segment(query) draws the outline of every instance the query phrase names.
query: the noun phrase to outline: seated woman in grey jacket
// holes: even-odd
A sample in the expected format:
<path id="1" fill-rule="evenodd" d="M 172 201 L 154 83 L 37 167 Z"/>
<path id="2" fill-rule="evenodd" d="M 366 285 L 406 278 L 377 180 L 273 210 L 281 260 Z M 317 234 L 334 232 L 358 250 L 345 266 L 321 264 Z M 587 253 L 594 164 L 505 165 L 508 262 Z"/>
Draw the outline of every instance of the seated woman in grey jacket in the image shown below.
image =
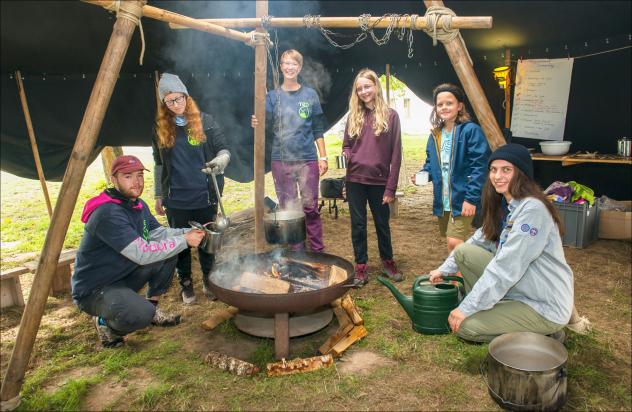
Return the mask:
<path id="1" fill-rule="evenodd" d="M 507 144 L 499 148 L 490 156 L 488 177 L 483 190 L 482 205 L 483 224 L 466 243 L 458 246 L 439 268 L 430 272 L 430 282 L 440 282 L 443 275 L 452 274 L 460 271 L 463 277 L 467 295 L 456 309 L 451 312 L 448 320 L 452 331 L 465 340 L 486 342 L 503 333 L 526 331 L 544 334 L 552 334 L 561 330 L 569 321 L 573 305 L 573 274 L 565 259 L 561 238 L 563 231 L 562 223 L 556 210 L 544 196 L 541 189 L 533 179 L 533 164 L 528 150 L 519 144 Z"/>

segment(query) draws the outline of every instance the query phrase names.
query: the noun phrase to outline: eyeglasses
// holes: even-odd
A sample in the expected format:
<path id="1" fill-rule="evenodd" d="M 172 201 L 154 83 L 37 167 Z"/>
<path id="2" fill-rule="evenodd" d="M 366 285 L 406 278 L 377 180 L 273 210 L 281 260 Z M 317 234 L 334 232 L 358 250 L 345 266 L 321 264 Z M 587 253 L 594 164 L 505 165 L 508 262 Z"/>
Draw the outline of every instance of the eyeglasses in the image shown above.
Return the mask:
<path id="1" fill-rule="evenodd" d="M 185 101 L 185 97 L 184 95 L 180 95 L 179 97 L 169 100 L 165 100 L 164 102 L 167 107 L 171 107 L 177 104 L 181 104 Z"/>

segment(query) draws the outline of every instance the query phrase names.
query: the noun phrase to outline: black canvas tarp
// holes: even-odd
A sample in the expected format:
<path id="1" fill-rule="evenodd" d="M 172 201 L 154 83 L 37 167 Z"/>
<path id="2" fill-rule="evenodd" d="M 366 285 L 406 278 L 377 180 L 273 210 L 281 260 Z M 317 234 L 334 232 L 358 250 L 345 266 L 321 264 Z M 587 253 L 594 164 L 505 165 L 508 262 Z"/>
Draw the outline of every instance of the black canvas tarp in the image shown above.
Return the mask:
<path id="1" fill-rule="evenodd" d="M 21 69 L 46 178 L 50 180 L 61 180 L 97 72 L 111 32 L 114 16 L 99 7 L 79 2 L 61 1 L 2 1 L 1 6 L 1 100 L 1 170 L 36 179 L 35 169 L 13 72 Z M 139 65 L 140 41 L 138 29 L 134 35 L 103 124 L 94 156 L 103 145 L 149 145 L 155 112 L 154 72 L 175 72 L 181 77 L 202 109 L 214 114 L 229 136 L 234 157 L 227 172 L 229 177 L 241 181 L 252 180 L 252 130 L 248 124 L 253 105 L 253 50 L 246 45 L 193 30 L 171 30 L 165 23 L 143 19 L 146 48 L 143 66 Z M 555 58 L 584 55 L 630 45 L 630 1 L 587 2 L 519 1 L 456 1 L 445 3 L 461 16 L 494 16 L 494 28 L 490 30 L 462 30 L 476 72 L 500 124 L 503 118 L 502 93 L 491 77 L 492 68 L 503 63 L 504 45 L 512 48 L 512 58 Z M 425 101 L 429 101 L 432 88 L 440 82 L 458 82 L 443 46 L 433 47 L 431 39 L 423 32 L 414 32 L 413 57 L 408 59 L 407 32 L 402 42 L 394 31 L 387 45 L 378 47 L 370 38 L 346 51 L 331 46 L 317 29 L 280 29 L 270 32 L 280 51 L 292 47 L 301 50 L 306 58 L 302 81 L 319 91 L 328 124 L 334 124 L 346 111 L 352 79 L 360 68 L 369 66 L 381 74 L 386 64 L 391 64 L 391 71 Z M 630 134 L 630 48 L 576 60 L 574 64 L 565 135 L 573 144 L 572 150 L 615 152 L 617 138 Z M 388 13 L 424 14 L 422 1 L 362 2 L 289 2 L 271 1 L 269 14 L 275 16 L 358 16 L 364 13 L 379 16 Z M 586 165 L 564 168 L 554 162 L 537 162 L 536 172 L 541 184 L 547 184 L 553 179 L 581 181 L 594 187 L 597 192 L 621 198 L 629 194 L 630 166 Z M 152 5 L 194 17 L 254 17 L 254 2 L 183 2 L 149 1 Z M 351 42 L 359 30 L 335 30 L 348 36 L 336 39 L 340 43 Z M 537 140 L 516 139 L 532 147 L 536 147 Z"/>

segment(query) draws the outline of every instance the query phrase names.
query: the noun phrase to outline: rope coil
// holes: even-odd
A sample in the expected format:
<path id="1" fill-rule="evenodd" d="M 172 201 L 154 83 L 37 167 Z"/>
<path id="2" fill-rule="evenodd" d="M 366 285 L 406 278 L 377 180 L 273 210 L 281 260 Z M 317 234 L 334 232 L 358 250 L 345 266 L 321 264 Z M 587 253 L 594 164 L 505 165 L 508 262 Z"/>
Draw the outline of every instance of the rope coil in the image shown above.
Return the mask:
<path id="1" fill-rule="evenodd" d="M 141 50 L 139 58 L 139 63 L 142 67 L 145 48 L 145 42 L 144 33 L 140 16 L 143 16 L 143 7 L 139 2 L 131 1 L 125 1 L 121 4 L 121 0 L 114 0 L 103 8 L 116 13 L 117 17 L 123 18 L 128 20 L 139 26 L 141 41 Z"/>

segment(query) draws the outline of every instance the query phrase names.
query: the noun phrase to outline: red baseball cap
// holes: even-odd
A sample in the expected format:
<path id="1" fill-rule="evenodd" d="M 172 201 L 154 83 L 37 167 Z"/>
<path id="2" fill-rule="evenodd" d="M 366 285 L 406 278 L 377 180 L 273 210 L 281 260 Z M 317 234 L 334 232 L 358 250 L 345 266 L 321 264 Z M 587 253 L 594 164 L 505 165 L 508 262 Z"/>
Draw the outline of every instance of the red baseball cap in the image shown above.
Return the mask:
<path id="1" fill-rule="evenodd" d="M 136 157 L 132 155 L 123 155 L 117 157 L 113 163 L 111 169 L 111 175 L 114 176 L 117 172 L 125 173 L 129 173 L 140 170 L 149 170 L 145 168 L 141 161 Z"/>

